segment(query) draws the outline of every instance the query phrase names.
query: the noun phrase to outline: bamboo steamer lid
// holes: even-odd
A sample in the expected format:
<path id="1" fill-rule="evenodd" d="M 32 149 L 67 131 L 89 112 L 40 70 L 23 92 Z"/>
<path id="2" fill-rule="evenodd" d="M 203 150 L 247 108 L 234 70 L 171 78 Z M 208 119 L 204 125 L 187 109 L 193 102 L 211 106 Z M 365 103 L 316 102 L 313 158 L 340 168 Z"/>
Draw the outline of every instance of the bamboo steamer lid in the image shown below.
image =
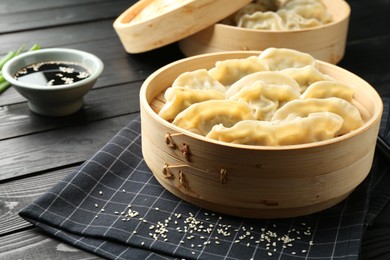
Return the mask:
<path id="1" fill-rule="evenodd" d="M 206 28 L 235 12 L 252 1 L 250 0 L 236 0 L 232 1 L 220 0 L 141 0 L 122 13 L 114 22 L 113 26 L 119 37 L 125 49 L 129 53 L 140 53 L 155 49 L 169 44 L 182 39 Z"/>

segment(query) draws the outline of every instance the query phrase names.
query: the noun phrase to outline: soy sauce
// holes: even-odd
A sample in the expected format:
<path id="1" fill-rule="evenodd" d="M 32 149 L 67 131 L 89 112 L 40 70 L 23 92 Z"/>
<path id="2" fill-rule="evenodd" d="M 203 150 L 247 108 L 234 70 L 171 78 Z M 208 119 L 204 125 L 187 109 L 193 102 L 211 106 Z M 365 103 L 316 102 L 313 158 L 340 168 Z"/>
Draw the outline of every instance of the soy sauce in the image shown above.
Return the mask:
<path id="1" fill-rule="evenodd" d="M 74 83 L 86 78 L 90 76 L 90 73 L 87 68 L 78 63 L 59 61 L 46 61 L 29 65 L 19 70 L 14 76 L 14 78 L 22 82 L 34 83 L 39 85 L 48 86 L 65 85 Z"/>

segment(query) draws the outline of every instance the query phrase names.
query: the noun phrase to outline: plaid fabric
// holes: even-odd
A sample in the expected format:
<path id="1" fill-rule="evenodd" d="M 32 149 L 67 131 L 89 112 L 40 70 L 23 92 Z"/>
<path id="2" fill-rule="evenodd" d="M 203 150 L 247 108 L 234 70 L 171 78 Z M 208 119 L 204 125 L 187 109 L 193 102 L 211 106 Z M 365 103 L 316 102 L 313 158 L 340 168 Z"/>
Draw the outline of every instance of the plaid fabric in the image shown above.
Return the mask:
<path id="1" fill-rule="evenodd" d="M 362 235 L 367 224 L 371 222 L 389 199 L 390 191 L 383 187 L 389 187 L 389 168 L 384 158 L 377 154 L 375 158 L 371 174 L 366 179 L 346 200 L 331 208 L 318 213 L 300 217 L 275 220 L 256 220 L 233 217 L 204 210 L 179 199 L 164 189 L 155 179 L 142 158 L 140 131 L 140 121 L 137 119 L 124 128 L 109 142 L 89 160 L 36 201 L 20 212 L 21 216 L 51 235 L 74 246 L 109 259 L 268 259 L 358 259 Z M 388 134 L 387 113 L 384 117 L 381 133 L 385 134 L 385 128 Z"/>

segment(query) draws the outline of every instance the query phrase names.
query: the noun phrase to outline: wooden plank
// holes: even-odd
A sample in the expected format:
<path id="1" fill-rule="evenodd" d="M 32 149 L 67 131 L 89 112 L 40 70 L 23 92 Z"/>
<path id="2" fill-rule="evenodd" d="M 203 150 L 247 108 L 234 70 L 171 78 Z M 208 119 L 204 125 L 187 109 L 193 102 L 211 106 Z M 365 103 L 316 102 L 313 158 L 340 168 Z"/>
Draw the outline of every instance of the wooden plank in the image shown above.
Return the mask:
<path id="1" fill-rule="evenodd" d="M 127 115 L 95 122 L 88 124 L 79 124 L 75 126 L 53 130 L 53 131 L 37 133 L 36 134 L 0 141 L 0 163 L 1 167 L 0 182 L 12 178 L 20 177 L 38 172 L 53 170 L 82 162 L 91 157 L 94 153 L 111 139 L 121 128 L 125 126 L 139 114 L 138 113 Z"/>
<path id="2" fill-rule="evenodd" d="M 7 17 L 6 21 L 3 25 L 7 31 L 12 30 L 12 25 L 15 21 L 19 22 L 21 17 L 24 20 L 23 12 L 29 12 L 29 16 L 34 13 L 30 11 L 39 12 L 47 12 L 42 17 L 42 13 L 34 21 L 30 21 L 29 24 L 21 24 L 13 25 L 16 28 L 32 28 L 35 24 L 44 23 L 39 26 L 59 24 L 67 22 L 70 23 L 87 19 L 85 15 L 90 15 L 90 19 L 102 16 L 101 10 L 104 10 L 103 17 L 108 17 L 108 12 L 113 13 L 111 17 L 115 17 L 130 6 L 136 2 L 136 0 L 130 1 L 88 0 L 79 1 L 75 0 L 63 1 L 35 0 L 33 5 L 29 0 L 3 0 L 0 4 L 0 14 Z M 382 0 L 377 1 L 348 1 L 352 9 L 349 36 L 349 40 L 356 40 L 388 34 L 390 33 L 390 27 L 386 25 L 390 24 L 390 17 L 387 15 L 390 11 L 390 1 Z M 87 12 L 84 8 L 88 6 L 92 6 L 94 10 Z M 14 21 L 9 19 L 8 16 L 16 20 Z M 46 18 L 46 21 L 40 18 Z M 96 3 L 91 5 L 90 3 Z"/>
<path id="3" fill-rule="evenodd" d="M 0 14 L 9 14 L 21 12 L 31 12 L 39 10 L 47 9 L 60 8 L 66 6 L 73 6 L 90 4 L 106 2 L 108 1 L 113 2 L 108 0 L 81 0 L 83 1 L 77 0 L 58 1 L 46 0 L 35 0 L 33 5 L 30 0 L 17 0 L 19 1 L 11 0 L 2 0 L 0 3 Z"/>
<path id="4" fill-rule="evenodd" d="M 168 63 L 184 57 L 176 43 L 144 54 L 132 55 L 127 54 L 123 48 L 118 48 L 121 44 L 113 29 L 110 21 L 105 21 L 92 24 L 74 25 L 64 27 L 65 35 L 54 29 L 47 29 L 37 32 L 38 37 L 32 32 L 24 32 L 17 34 L 9 34 L 2 36 L 2 43 L 0 46 L 0 52 L 6 53 L 8 50 L 17 49 L 21 44 L 32 45 L 34 41 L 42 45 L 42 48 L 61 47 L 78 49 L 90 52 L 101 58 L 105 65 L 103 73 L 96 84 L 94 88 L 98 88 L 104 86 L 143 80 L 155 70 Z M 26 101 L 14 90 L 10 88 L 0 95 L 0 106 Z M 39 41 L 30 40 L 32 41 L 26 44 L 26 39 L 34 39 L 39 37 Z"/>
<path id="5" fill-rule="evenodd" d="M 81 260 L 86 259 L 90 260 L 95 259 L 101 259 L 99 257 L 78 249 L 72 246 L 63 243 L 47 236 L 36 229 L 32 229 L 0 237 L 0 258 L 9 260 L 30 259 L 32 260 L 37 259 L 49 259 L 53 260 L 72 259 L 79 259 Z"/>
<path id="6" fill-rule="evenodd" d="M 91 91 L 84 97 L 85 103 L 83 109 L 70 116 L 62 117 L 46 117 L 35 114 L 28 110 L 26 102 L 4 107 L 2 112 L 0 109 L 0 140 L 7 139 L 23 135 L 31 134 L 37 132 L 47 131 L 51 129 L 60 128 L 73 125 L 82 124 L 98 120 L 134 113 L 139 111 L 139 100 L 138 95 L 141 82 L 116 86 L 108 88 L 103 88 Z M 117 95 L 110 95 L 113 91 Z"/>
<path id="7" fill-rule="evenodd" d="M 390 81 L 390 75 L 387 70 L 390 66 L 390 49 L 387 47 L 390 40 L 390 35 L 387 35 L 373 40 L 368 39 L 356 42 L 350 43 L 347 45 L 346 54 L 342 61 L 338 65 L 354 73 L 364 79 L 379 91 L 383 95 L 390 96 L 390 91 L 389 87 Z"/>
<path id="8" fill-rule="evenodd" d="M 150 70 L 155 69 L 167 63 L 184 57 L 176 44 L 172 44 L 155 50 L 140 54 L 127 54 L 124 49 L 117 35 L 112 27 L 111 21 L 96 22 L 98 23 L 65 26 L 61 29 L 62 33 L 53 28 L 45 29 L 38 32 L 31 31 L 14 34 L 10 34 L 2 35 L 2 43 L 0 46 L 0 53 L 5 54 L 10 50 L 16 50 L 22 45 L 30 46 L 35 43 L 39 44 L 44 48 L 53 48 L 57 47 L 72 48 L 90 52 L 100 57 L 103 61 L 121 59 L 126 59 L 129 66 L 135 70 L 139 75 L 145 70 Z"/>
<path id="9" fill-rule="evenodd" d="M 349 30 L 348 39 L 349 42 L 354 41 L 364 40 L 364 39 L 380 37 L 384 35 L 390 35 L 390 16 L 388 15 L 390 11 L 390 1 L 385 0 L 367 1 L 355 1 L 351 0 L 346 2 L 348 2 L 351 8 L 351 13 Z"/>
<path id="10" fill-rule="evenodd" d="M 31 12 L 27 10 L 24 12 L 2 13 L 2 21 L 0 24 L 0 33 L 17 32 L 31 29 L 35 29 L 59 26 L 66 24 L 74 24 L 84 22 L 88 22 L 96 20 L 111 19 L 115 18 L 121 14 L 125 10 L 135 1 L 130 2 L 127 0 L 118 0 L 113 3 L 112 1 L 98 2 L 92 4 L 70 5 L 58 6 L 55 8 L 44 8 Z M 66 3 L 66 1 L 62 1 L 61 2 Z"/>
<path id="11" fill-rule="evenodd" d="M 18 212 L 39 197 L 44 194 L 47 190 L 53 186 L 74 170 L 76 166 L 68 168 L 22 179 L 10 181 L 10 182 L 0 184 L 0 236 L 9 233 L 24 229 L 33 225 L 21 218 L 18 214 Z"/>
<path id="12" fill-rule="evenodd" d="M 43 48 L 66 46 L 70 44 L 81 43 L 85 43 L 86 46 L 94 46 L 99 47 L 99 45 L 91 43 L 101 39 L 113 38 L 116 34 L 112 26 L 113 20 L 104 20 L 92 23 L 76 24 L 67 25 L 60 28 L 48 28 L 37 30 L 32 30 L 14 33 L 8 33 L 1 36 L 2 43 L 0 46 L 0 53 L 4 54 L 11 50 L 17 49 L 23 44 L 30 46 L 36 43 L 40 44 Z M 114 48 L 110 50 L 114 52 L 118 47 Z M 118 41 L 115 43 L 119 43 L 119 39 Z"/>

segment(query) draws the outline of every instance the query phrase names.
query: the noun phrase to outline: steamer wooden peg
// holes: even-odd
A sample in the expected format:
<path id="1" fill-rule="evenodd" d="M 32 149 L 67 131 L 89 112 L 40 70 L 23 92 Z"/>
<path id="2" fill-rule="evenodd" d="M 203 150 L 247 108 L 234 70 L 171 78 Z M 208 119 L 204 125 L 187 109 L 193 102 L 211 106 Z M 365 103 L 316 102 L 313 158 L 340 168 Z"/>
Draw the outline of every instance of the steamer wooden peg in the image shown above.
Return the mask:
<path id="1" fill-rule="evenodd" d="M 188 162 L 191 162 L 191 153 L 188 145 L 184 143 L 183 142 L 181 150 L 182 154 Z"/>
<path id="2" fill-rule="evenodd" d="M 179 183 L 186 189 L 190 188 L 189 187 L 188 184 L 188 180 L 185 175 L 183 171 L 180 170 L 179 173 Z"/>
<path id="3" fill-rule="evenodd" d="M 176 149 L 177 147 L 177 146 L 173 139 L 171 134 L 168 131 L 165 136 L 165 141 L 168 147 L 172 149 Z"/>
<path id="4" fill-rule="evenodd" d="M 227 179 L 227 169 L 223 168 L 222 169 L 221 167 L 220 172 L 219 180 L 221 184 L 226 184 L 228 180 Z"/>
<path id="5" fill-rule="evenodd" d="M 163 171 L 162 171 L 166 179 L 174 180 L 172 179 L 174 179 L 174 175 L 169 168 L 169 166 L 166 162 L 163 167 Z"/>

